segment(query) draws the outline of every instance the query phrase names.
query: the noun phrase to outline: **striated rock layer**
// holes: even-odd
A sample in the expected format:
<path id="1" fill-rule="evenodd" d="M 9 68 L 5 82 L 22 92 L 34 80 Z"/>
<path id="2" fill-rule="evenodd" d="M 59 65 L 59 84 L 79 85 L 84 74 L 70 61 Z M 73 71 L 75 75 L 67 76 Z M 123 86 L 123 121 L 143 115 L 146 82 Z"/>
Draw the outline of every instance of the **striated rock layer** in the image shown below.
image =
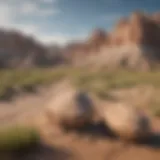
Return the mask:
<path id="1" fill-rule="evenodd" d="M 110 68 L 114 67 L 116 68 L 120 66 L 134 69 L 136 68 L 146 70 L 150 69 L 158 64 L 160 60 L 160 13 L 155 13 L 151 15 L 139 12 L 134 12 L 128 18 L 124 18 L 120 19 L 113 29 L 112 33 L 108 33 L 101 29 L 96 29 L 91 35 L 88 39 L 80 44 L 73 44 L 72 48 L 70 48 L 69 53 L 72 60 L 71 62 L 76 65 L 83 65 L 97 64 L 100 66 L 106 66 Z"/>

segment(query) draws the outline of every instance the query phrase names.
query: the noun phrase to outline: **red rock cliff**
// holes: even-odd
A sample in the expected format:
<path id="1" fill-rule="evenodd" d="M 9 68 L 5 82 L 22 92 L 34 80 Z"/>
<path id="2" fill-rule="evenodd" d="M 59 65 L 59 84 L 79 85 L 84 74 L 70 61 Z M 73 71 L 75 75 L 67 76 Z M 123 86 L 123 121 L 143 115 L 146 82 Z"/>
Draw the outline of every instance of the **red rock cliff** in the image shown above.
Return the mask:
<path id="1" fill-rule="evenodd" d="M 76 52 L 72 50 L 74 52 L 72 53 L 77 53 L 76 57 L 79 57 L 79 53 L 81 53 L 81 57 L 83 57 L 82 55 L 88 56 L 89 55 L 96 55 L 100 56 L 102 52 L 102 48 L 105 48 L 105 54 L 110 54 L 114 55 L 113 58 L 118 57 L 122 60 L 123 59 L 122 57 L 128 56 L 127 59 L 131 58 L 132 57 L 132 59 L 136 59 L 136 61 L 138 61 L 138 57 L 143 57 L 143 63 L 145 60 L 148 64 L 148 62 L 151 58 L 151 57 L 156 60 L 160 61 L 160 13 L 155 13 L 151 15 L 145 14 L 147 13 L 138 12 L 134 12 L 127 18 L 121 18 L 118 22 L 113 29 L 112 33 L 107 33 L 106 31 L 99 29 L 95 30 L 89 37 L 87 41 L 83 42 L 81 46 L 76 48 Z M 115 50 L 113 51 L 109 50 L 110 47 L 115 48 L 113 49 L 120 47 L 120 48 L 125 47 L 128 49 L 117 49 L 115 54 Z M 134 53 L 136 49 L 134 49 L 134 45 L 136 48 L 138 47 L 138 53 Z M 138 56 L 133 58 L 131 55 L 133 55 Z M 138 64 L 133 62 L 134 65 Z M 87 60 L 86 57 L 85 60 Z M 123 52 L 121 53 L 118 52 Z M 118 60 L 117 61 L 119 64 Z"/>

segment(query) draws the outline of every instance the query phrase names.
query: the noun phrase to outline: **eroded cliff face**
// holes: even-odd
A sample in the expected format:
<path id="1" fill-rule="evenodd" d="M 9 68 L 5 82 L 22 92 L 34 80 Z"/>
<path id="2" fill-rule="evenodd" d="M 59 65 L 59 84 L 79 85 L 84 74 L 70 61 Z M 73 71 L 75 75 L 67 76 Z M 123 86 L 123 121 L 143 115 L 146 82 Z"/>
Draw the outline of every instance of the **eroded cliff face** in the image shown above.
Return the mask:
<path id="1" fill-rule="evenodd" d="M 105 65 L 111 68 L 114 67 L 125 66 L 131 68 L 135 68 L 139 67 L 147 70 L 152 67 L 154 63 L 160 62 L 160 13 L 155 13 L 151 15 L 146 14 L 139 12 L 134 12 L 127 18 L 123 18 L 119 20 L 113 29 L 112 33 L 108 33 L 101 29 L 94 30 L 87 40 L 83 42 L 80 46 L 76 47 L 76 45 L 74 50 L 70 50 L 76 59 L 78 59 L 78 64 L 81 65 L 84 61 L 88 64 L 92 64 L 93 61 L 100 66 L 104 66 Z M 103 58 L 103 63 L 101 62 Z M 74 58 L 73 61 L 74 63 Z M 125 61 L 125 65 L 124 64 Z"/>

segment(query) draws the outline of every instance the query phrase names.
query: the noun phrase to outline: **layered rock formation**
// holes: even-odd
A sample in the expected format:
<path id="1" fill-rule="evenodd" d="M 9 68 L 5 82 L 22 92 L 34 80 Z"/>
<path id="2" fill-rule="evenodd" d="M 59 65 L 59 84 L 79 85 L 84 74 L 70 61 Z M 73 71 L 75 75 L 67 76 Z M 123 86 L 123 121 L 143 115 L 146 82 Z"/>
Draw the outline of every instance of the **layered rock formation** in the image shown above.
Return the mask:
<path id="1" fill-rule="evenodd" d="M 34 40 L 32 37 L 28 37 L 18 32 L 14 31 L 10 31 L 0 30 L 0 68 L 4 67 L 8 67 L 12 68 L 17 67 L 24 67 L 45 66 L 70 63 L 71 64 L 80 66 L 91 65 L 98 67 L 116 68 L 120 66 L 135 69 L 134 68 L 147 70 L 159 65 L 160 59 L 160 13 L 154 13 L 150 15 L 145 13 L 137 12 L 133 12 L 129 17 L 125 18 L 121 18 L 110 33 L 102 29 L 97 29 L 93 31 L 86 41 L 83 41 L 69 44 L 64 48 L 52 46 L 51 47 L 47 47 Z"/>
<path id="2" fill-rule="evenodd" d="M 115 67 L 121 66 L 125 66 L 129 68 L 135 68 L 139 67 L 147 70 L 152 67 L 160 61 L 160 13 L 155 13 L 151 15 L 139 12 L 135 12 L 128 18 L 124 18 L 120 19 L 116 25 L 111 33 L 106 33 L 105 31 L 98 29 L 94 31 L 87 41 L 83 42 L 83 44 L 79 47 L 75 47 L 75 49 L 71 50 L 72 54 L 72 58 L 76 57 L 79 61 L 78 65 L 84 64 L 84 59 L 87 64 L 93 64 L 97 63 L 100 66 Z M 76 61 L 72 61 L 73 63 Z M 83 59 L 82 61 L 81 56 Z M 87 45 L 87 50 L 86 48 Z M 85 55 L 85 60 L 84 58 Z M 103 65 L 102 63 L 103 60 Z"/>

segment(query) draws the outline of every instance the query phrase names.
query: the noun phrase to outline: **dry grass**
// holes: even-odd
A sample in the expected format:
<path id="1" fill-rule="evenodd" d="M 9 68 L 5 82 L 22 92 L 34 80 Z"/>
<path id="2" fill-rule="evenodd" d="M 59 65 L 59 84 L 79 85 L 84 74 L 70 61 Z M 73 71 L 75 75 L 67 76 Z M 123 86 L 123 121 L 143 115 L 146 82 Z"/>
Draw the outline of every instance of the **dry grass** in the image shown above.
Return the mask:
<path id="1" fill-rule="evenodd" d="M 82 71 L 74 77 L 74 81 L 77 86 L 80 87 L 84 88 L 99 95 L 103 95 L 107 94 L 110 90 L 115 89 L 129 88 L 141 85 L 151 85 L 157 88 L 159 88 L 160 86 L 160 73 L 158 72 L 131 72 L 127 71 L 109 72 L 104 72 L 86 73 Z"/>
<path id="2" fill-rule="evenodd" d="M 104 70 L 91 72 L 91 71 L 83 69 L 71 68 L 59 68 L 57 69 L 37 69 L 15 70 L 1 70 L 0 73 L 1 80 L 0 89 L 0 98 L 2 99 L 10 95 L 15 94 L 15 90 L 20 89 L 25 91 L 31 87 L 36 88 L 43 85 L 49 85 L 62 79 L 66 77 L 71 79 L 73 83 L 77 88 L 81 88 L 88 91 L 93 93 L 99 97 L 105 99 L 114 100 L 114 97 L 109 92 L 116 89 L 118 90 L 123 89 L 127 89 L 143 85 L 147 86 L 151 86 L 157 89 L 160 88 L 160 71 L 146 72 L 136 72 L 124 70 L 115 71 L 109 72 Z M 159 116 L 160 112 L 159 106 L 160 102 L 156 100 L 152 100 L 152 103 L 150 103 L 151 108 L 156 112 L 155 115 Z M 142 98 L 137 97 L 138 99 Z M 146 103 L 148 103 L 147 101 L 146 99 Z"/>
<path id="3" fill-rule="evenodd" d="M 132 72 L 121 70 L 123 71 L 117 71 L 109 72 L 105 71 L 95 72 L 91 72 L 87 70 L 79 69 L 65 68 L 62 68 L 58 69 L 38 69 L 16 70 L 1 70 L 0 72 L 1 82 L 0 87 L 1 95 L 7 88 L 12 87 L 22 87 L 32 85 L 36 86 L 41 85 L 49 84 L 59 80 L 67 76 L 72 78 L 76 84 L 80 87 L 94 88 L 95 90 L 102 89 L 122 88 L 126 88 L 141 84 L 151 84 L 155 86 L 156 87 L 160 87 L 160 72 Z"/>

